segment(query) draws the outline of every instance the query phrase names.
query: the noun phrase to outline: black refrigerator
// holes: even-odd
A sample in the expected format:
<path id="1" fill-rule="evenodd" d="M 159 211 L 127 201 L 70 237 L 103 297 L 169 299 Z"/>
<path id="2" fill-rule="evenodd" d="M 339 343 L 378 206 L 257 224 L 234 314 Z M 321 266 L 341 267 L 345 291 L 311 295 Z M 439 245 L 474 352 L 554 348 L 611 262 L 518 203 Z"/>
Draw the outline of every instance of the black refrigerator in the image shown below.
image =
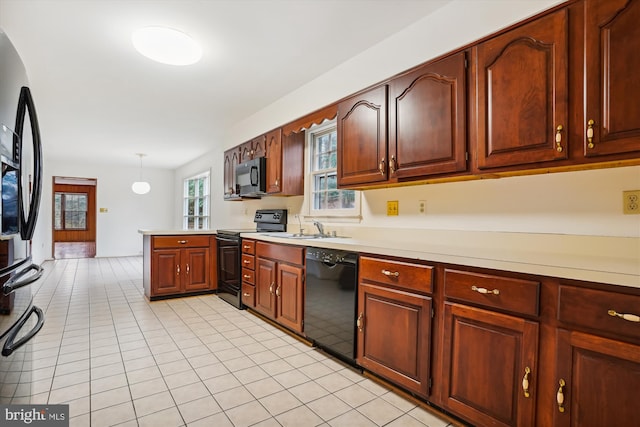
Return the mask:
<path id="1" fill-rule="evenodd" d="M 26 393 L 24 389 L 28 384 L 31 368 L 30 341 L 40 330 L 44 323 L 44 312 L 33 304 L 33 283 L 40 278 L 43 272 L 42 268 L 32 261 L 31 242 L 34 233 L 42 190 L 42 152 L 37 117 L 23 62 L 6 34 L 0 28 L 0 162 L 1 166 L 0 193 L 0 403 L 7 404 Z"/>

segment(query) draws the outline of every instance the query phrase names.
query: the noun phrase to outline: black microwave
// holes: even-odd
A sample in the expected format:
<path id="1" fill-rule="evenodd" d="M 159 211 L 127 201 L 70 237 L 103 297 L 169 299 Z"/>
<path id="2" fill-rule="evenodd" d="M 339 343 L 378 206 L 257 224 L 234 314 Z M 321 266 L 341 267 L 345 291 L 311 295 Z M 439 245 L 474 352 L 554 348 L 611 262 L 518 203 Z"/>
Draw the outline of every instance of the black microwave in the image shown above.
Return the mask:
<path id="1" fill-rule="evenodd" d="M 239 189 L 239 193 L 240 197 L 249 197 L 258 198 L 265 194 L 266 194 L 266 157 L 259 157 L 239 164 L 236 169 L 236 184 Z"/>

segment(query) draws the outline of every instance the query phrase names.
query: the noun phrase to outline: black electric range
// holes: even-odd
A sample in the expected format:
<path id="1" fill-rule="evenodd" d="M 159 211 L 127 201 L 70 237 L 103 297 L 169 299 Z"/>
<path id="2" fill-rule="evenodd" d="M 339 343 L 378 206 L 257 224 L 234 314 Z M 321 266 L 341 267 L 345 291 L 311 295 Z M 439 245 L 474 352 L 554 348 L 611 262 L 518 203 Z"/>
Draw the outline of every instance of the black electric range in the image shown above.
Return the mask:
<path id="1" fill-rule="evenodd" d="M 218 229 L 216 235 L 218 256 L 218 297 L 240 309 L 244 309 L 241 296 L 241 267 L 240 263 L 241 255 L 241 233 L 260 232 L 286 232 L 287 222 L 287 209 L 262 209 L 255 212 L 254 219 L 256 225 L 256 229 Z"/>

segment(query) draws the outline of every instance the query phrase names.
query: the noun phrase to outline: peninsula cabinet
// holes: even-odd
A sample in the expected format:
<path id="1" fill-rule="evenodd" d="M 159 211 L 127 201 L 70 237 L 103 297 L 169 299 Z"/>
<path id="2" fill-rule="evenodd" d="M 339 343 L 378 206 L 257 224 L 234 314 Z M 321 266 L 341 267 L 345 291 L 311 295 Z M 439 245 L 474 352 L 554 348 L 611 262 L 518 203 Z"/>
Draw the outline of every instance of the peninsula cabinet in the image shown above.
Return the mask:
<path id="1" fill-rule="evenodd" d="M 535 426 L 535 408 L 536 410 L 539 331 L 539 321 L 525 318 L 538 315 L 538 297 L 540 284 L 535 281 L 449 269 L 444 270 L 444 291 L 445 295 L 442 371 L 443 404 L 446 409 L 478 425 L 490 426 Z"/>
<path id="2" fill-rule="evenodd" d="M 216 282 L 212 278 L 211 270 L 215 270 L 215 251 L 211 250 L 211 235 L 164 235 L 162 236 L 144 236 L 150 239 L 150 246 L 145 245 L 145 252 L 150 252 L 150 256 L 145 255 L 145 260 L 151 265 L 145 265 L 144 291 L 146 297 L 152 300 L 160 297 L 175 296 L 183 296 L 189 294 L 212 292 L 217 288 L 211 284 Z"/>
<path id="3" fill-rule="evenodd" d="M 518 165 L 525 168 L 536 167 L 536 163 L 568 159 L 568 76 L 568 10 L 564 8 L 476 45 L 472 49 L 475 67 L 475 99 L 471 116 L 475 122 L 472 143 L 477 151 L 477 168 L 481 170 Z"/>
<path id="4" fill-rule="evenodd" d="M 640 72 L 640 57 L 638 53 L 640 49 L 640 2 L 625 0 L 587 0 L 584 6 L 585 31 L 584 40 L 585 46 L 575 46 L 579 52 L 584 51 L 585 115 L 583 125 L 584 156 L 593 157 L 611 154 L 640 152 Z"/>
<path id="5" fill-rule="evenodd" d="M 467 140 L 466 66 L 465 51 L 423 66 L 409 73 L 393 79 L 389 84 L 389 149 L 388 172 L 391 180 L 428 177 L 432 175 L 462 171 L 466 170 Z"/>
<path id="6" fill-rule="evenodd" d="M 545 409 L 554 413 L 554 426 L 563 427 L 575 426 L 592 427 L 607 425 L 618 426 L 640 426 L 640 409 L 637 398 L 637 392 L 640 388 L 640 295 L 586 288 L 561 284 L 559 292 L 558 317 L 561 327 L 558 332 L 557 343 L 557 369 L 554 386 L 556 401 L 550 403 Z"/>
<path id="7" fill-rule="evenodd" d="M 337 172 L 338 186 L 344 187 L 349 186 L 376 183 L 386 181 L 388 177 L 387 158 L 387 101 L 388 85 L 381 85 L 340 102 L 338 106 L 337 125 Z"/>
<path id="8" fill-rule="evenodd" d="M 432 291 L 433 270 L 431 266 L 381 258 L 360 256 L 359 271 L 358 311 L 357 363 L 365 369 L 384 378 L 417 395 L 427 399 L 430 391 L 432 299 L 430 295 Z"/>
<path id="9" fill-rule="evenodd" d="M 256 256 L 255 273 L 255 310 L 297 333 L 302 333 L 303 329 L 304 255 L 304 248 L 257 241 L 255 247 Z"/>

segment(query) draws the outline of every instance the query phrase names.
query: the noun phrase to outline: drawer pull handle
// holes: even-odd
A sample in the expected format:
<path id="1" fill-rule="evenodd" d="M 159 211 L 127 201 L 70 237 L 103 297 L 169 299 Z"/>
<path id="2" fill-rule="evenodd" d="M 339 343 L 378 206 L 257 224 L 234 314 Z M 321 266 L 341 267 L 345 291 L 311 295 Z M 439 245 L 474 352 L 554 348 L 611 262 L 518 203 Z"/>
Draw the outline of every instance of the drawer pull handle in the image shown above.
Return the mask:
<path id="1" fill-rule="evenodd" d="M 249 264 L 252 262 L 250 261 L 245 259 L 244 261 L 243 259 L 243 263 L 245 264 Z"/>
<path id="2" fill-rule="evenodd" d="M 383 157 L 380 162 L 379 165 L 379 172 L 382 174 L 380 175 L 385 175 L 385 158 Z"/>
<path id="3" fill-rule="evenodd" d="M 588 148 L 593 149 L 594 145 L 593 141 L 594 131 L 593 127 L 595 123 L 594 120 L 590 119 L 587 124 L 587 134 Z"/>
<path id="4" fill-rule="evenodd" d="M 252 277 L 249 275 L 245 274 L 242 276 L 246 279 L 250 279 Z"/>
<path id="5" fill-rule="evenodd" d="M 189 242 L 186 240 L 179 240 L 178 243 L 181 244 L 185 244 Z"/>
<path id="6" fill-rule="evenodd" d="M 562 140 L 562 133 L 563 129 L 564 129 L 562 125 L 558 125 L 556 129 L 555 139 L 556 143 L 556 149 L 558 152 L 562 152 L 563 148 L 561 144 Z"/>
<path id="7" fill-rule="evenodd" d="M 565 397 L 564 394 L 564 389 L 566 385 L 565 381 L 561 378 L 559 381 L 559 386 L 556 397 L 559 412 L 561 412 L 561 413 L 565 411 L 564 404 Z"/>
<path id="8" fill-rule="evenodd" d="M 176 265 L 176 275 L 178 276 L 180 273 L 180 266 L 178 265 Z"/>
<path id="9" fill-rule="evenodd" d="M 269 290 L 270 294 L 273 294 L 273 291 L 274 283 L 271 283 L 269 287 Z"/>
<path id="10" fill-rule="evenodd" d="M 526 398 L 530 397 L 529 386 L 529 381 L 531 370 L 529 367 L 526 367 L 524 376 L 522 380 L 522 385 L 524 396 Z"/>
<path id="11" fill-rule="evenodd" d="M 249 245 L 245 245 L 244 244 L 243 249 L 250 249 L 250 246 Z"/>
<path id="12" fill-rule="evenodd" d="M 394 272 L 384 269 L 380 272 L 386 276 L 391 277 L 391 276 L 395 277 L 399 277 L 399 272 L 397 271 Z"/>
<path id="13" fill-rule="evenodd" d="M 188 275 L 190 271 L 190 267 L 189 264 L 186 264 L 186 274 Z"/>
<path id="14" fill-rule="evenodd" d="M 640 316 L 632 314 L 619 313 L 614 310 L 608 310 L 608 313 L 610 316 L 617 317 L 624 319 L 624 320 L 637 323 L 640 322 Z"/>
<path id="15" fill-rule="evenodd" d="M 364 324 L 364 314 L 365 313 L 361 312 L 358 317 L 356 322 L 358 330 L 361 332 L 363 332 Z"/>
<path id="16" fill-rule="evenodd" d="M 280 297 L 280 286 L 278 285 L 276 289 L 275 293 L 277 297 Z"/>
<path id="17" fill-rule="evenodd" d="M 249 293 L 245 293 L 247 292 L 243 293 L 243 296 L 245 297 L 249 297 L 252 295 Z"/>
<path id="18" fill-rule="evenodd" d="M 395 173 L 396 169 L 396 165 L 395 156 L 392 155 L 390 160 L 389 163 L 389 167 L 390 171 L 392 174 Z"/>
<path id="19" fill-rule="evenodd" d="M 497 289 L 489 290 L 485 288 L 481 287 L 478 287 L 474 285 L 471 288 L 471 290 L 477 292 L 481 294 L 488 294 L 499 295 L 500 293 L 501 292 Z"/>

